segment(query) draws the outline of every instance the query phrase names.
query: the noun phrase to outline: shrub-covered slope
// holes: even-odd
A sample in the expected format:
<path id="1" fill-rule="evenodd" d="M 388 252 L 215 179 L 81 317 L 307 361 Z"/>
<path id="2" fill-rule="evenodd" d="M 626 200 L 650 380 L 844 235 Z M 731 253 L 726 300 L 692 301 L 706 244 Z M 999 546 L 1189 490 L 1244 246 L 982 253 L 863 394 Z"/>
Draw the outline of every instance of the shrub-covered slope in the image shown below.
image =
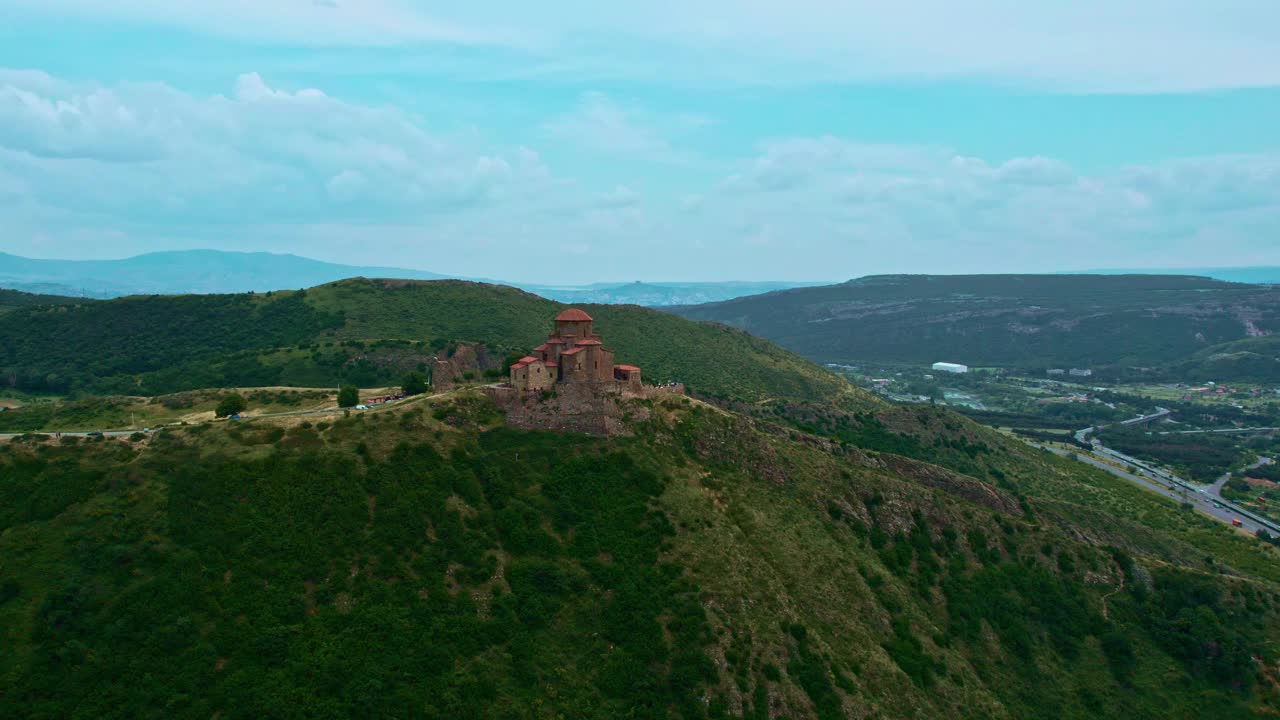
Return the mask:
<path id="1" fill-rule="evenodd" d="M 482 397 L 463 394 L 323 423 L 268 421 L 198 426 L 137 441 L 0 447 L 0 715 L 31 717 L 919 718 L 1239 717 L 1276 711 L 1273 676 L 1277 607 L 1275 553 L 1055 457 L 1011 454 L 991 442 L 974 473 L 1000 472 L 1004 489 L 900 455 L 861 450 L 675 398 L 642 408 L 653 414 L 627 439 L 509 431 Z M 916 442 L 934 443 L 924 429 L 949 417 L 915 419 Z M 899 434 L 887 415 L 881 433 Z"/>
<path id="2" fill-rule="evenodd" d="M 944 360 L 979 366 L 1053 367 L 1118 364 L 1148 366 L 1181 360 L 1212 345 L 1241 339 L 1257 333 L 1280 331 L 1280 288 L 1238 284 L 1186 276 L 1009 275 L 909 276 L 869 276 L 834 286 L 795 289 L 715 303 L 673 309 L 685 317 L 726 323 L 781 344 L 810 358 L 826 362 L 887 361 L 926 363 Z"/>
<path id="3" fill-rule="evenodd" d="M 544 339 L 562 305 L 508 287 L 456 281 L 387 281 L 354 279 L 302 291 L 249 295 L 167 296 L 132 297 L 65 307 L 31 307 L 0 315 L 0 371 L 20 389 L 36 392 L 81 392 L 125 394 L 160 394 L 207 387 L 288 385 L 330 387 L 344 381 L 368 387 L 397 383 L 406 371 L 422 367 L 449 342 L 460 340 L 486 343 L 501 351 L 526 351 Z M 758 401 L 770 398 L 851 398 L 855 393 L 844 381 L 788 352 L 736 330 L 693 322 L 636 306 L 583 306 L 597 318 L 597 327 L 622 362 L 640 365 L 650 380 L 680 380 L 698 392 Z"/>

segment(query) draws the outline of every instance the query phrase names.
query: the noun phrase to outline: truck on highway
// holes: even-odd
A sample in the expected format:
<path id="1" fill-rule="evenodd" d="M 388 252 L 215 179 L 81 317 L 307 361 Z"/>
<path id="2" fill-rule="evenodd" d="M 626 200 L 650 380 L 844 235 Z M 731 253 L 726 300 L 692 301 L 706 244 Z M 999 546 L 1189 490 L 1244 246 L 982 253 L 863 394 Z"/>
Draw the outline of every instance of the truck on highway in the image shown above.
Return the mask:
<path id="1" fill-rule="evenodd" d="M 1237 518 L 1233 518 L 1231 521 L 1232 525 L 1236 527 L 1240 527 L 1243 525 L 1242 524 L 1241 520 Z"/>

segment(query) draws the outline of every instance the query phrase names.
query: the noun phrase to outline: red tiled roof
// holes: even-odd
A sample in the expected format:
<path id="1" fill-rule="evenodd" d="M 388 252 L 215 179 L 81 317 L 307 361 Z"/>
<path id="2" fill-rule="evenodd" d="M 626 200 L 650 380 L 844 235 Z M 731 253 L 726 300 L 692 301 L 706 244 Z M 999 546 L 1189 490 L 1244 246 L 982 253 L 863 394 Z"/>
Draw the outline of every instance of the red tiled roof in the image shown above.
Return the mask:
<path id="1" fill-rule="evenodd" d="M 553 368 L 557 367 L 557 363 L 553 362 L 548 362 L 544 363 L 544 365 L 549 368 Z"/>
<path id="2" fill-rule="evenodd" d="M 563 344 L 563 340 L 557 336 L 550 336 L 547 341 L 547 344 Z"/>
<path id="3" fill-rule="evenodd" d="M 640 368 L 630 365 L 614 365 L 615 369 L 626 371 L 639 371 Z"/>
<path id="4" fill-rule="evenodd" d="M 548 345 L 545 343 L 534 348 L 535 351 L 544 351 L 548 349 Z"/>
<path id="5" fill-rule="evenodd" d="M 576 346 L 601 345 L 601 341 L 592 339 L 585 339 L 574 342 Z"/>
<path id="6" fill-rule="evenodd" d="M 579 347 L 575 347 L 565 351 L 561 355 L 573 355 L 582 351 L 583 348 Z"/>
<path id="7" fill-rule="evenodd" d="M 522 369 L 526 367 L 526 363 L 521 362 L 517 362 L 511 366 L 511 369 Z"/>
<path id="8" fill-rule="evenodd" d="M 561 312 L 555 317 L 555 321 L 569 321 L 573 322 L 586 321 L 591 321 L 592 319 L 588 314 L 581 310 L 576 308 L 570 308 Z"/>
<path id="9" fill-rule="evenodd" d="M 518 361 L 521 363 L 528 363 L 537 361 L 537 358 L 530 356 L 525 356 Z"/>

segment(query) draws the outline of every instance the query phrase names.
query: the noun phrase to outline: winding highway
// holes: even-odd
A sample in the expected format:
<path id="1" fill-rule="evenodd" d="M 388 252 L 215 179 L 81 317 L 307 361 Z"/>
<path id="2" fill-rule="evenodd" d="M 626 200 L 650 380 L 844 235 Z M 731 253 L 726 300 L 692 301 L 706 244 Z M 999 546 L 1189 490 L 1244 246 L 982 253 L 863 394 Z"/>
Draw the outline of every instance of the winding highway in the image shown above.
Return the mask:
<path id="1" fill-rule="evenodd" d="M 1096 454 L 1113 462 L 1107 462 L 1084 451 L 1072 451 L 1035 444 L 1063 456 L 1070 456 L 1134 483 L 1148 490 L 1177 501 L 1189 503 L 1199 512 L 1229 524 L 1240 523 L 1237 528 L 1252 534 L 1263 528 L 1273 534 L 1280 534 L 1280 524 L 1241 508 L 1220 496 L 1221 487 L 1231 477 L 1229 472 L 1206 489 L 1138 459 L 1106 447 L 1096 438 L 1090 436 L 1097 428 L 1089 427 L 1075 432 L 1077 442 L 1088 442 Z M 1157 413 L 1127 422 L 1131 424 L 1167 415 L 1168 411 L 1161 408 Z M 1250 468 L 1269 463 L 1269 459 L 1261 458 Z M 1123 464 L 1134 472 L 1116 467 L 1114 462 Z"/>

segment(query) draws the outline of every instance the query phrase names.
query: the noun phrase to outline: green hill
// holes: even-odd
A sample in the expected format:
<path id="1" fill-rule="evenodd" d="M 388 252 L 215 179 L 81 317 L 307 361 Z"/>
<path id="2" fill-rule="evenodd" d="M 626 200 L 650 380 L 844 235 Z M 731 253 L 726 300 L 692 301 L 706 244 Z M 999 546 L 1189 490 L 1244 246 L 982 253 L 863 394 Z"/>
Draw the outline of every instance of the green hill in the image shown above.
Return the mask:
<path id="1" fill-rule="evenodd" d="M 761 336 L 818 361 L 848 363 L 883 361 L 921 363 L 948 361 L 971 365 L 1033 368 L 1112 365 L 1152 366 L 1181 361 L 1210 346 L 1247 338 L 1251 333 L 1280 331 L 1280 289 L 1185 276 L 1121 275 L 1000 275 L 922 276 L 870 276 L 835 286 L 795 289 L 712 304 L 675 308 L 683 317 L 724 323 Z"/>
<path id="2" fill-rule="evenodd" d="M 345 381 L 369 387 L 397 383 L 406 371 L 426 366 L 432 358 L 454 340 L 487 343 L 499 351 L 526 351 L 543 340 L 562 305 L 509 287 L 457 281 L 415 281 L 354 279 L 300 291 L 261 294 L 131 297 L 72 306 L 22 308 L 0 316 L 0 370 L 22 390 L 34 392 L 154 395 L 201 388 L 281 385 L 331 387 Z M 597 327 L 621 361 L 642 366 L 649 381 L 680 380 L 697 392 L 758 402 L 770 398 L 848 400 L 856 394 L 844 381 L 779 348 L 737 330 L 694 322 L 636 306 L 581 306 L 597 318 Z"/>
<path id="3" fill-rule="evenodd" d="M 1249 338 L 1216 345 L 1197 352 L 1189 358 L 1168 364 L 1168 371 L 1179 377 L 1270 383 L 1280 382 L 1280 335 Z"/>
<path id="4" fill-rule="evenodd" d="M 1277 553 L 1097 472 L 1014 444 L 947 412 L 926 410 L 911 430 L 917 444 L 945 442 L 976 459 L 973 478 L 897 455 L 860 449 L 671 397 L 651 406 L 632 437 L 601 438 L 508 430 L 481 396 L 464 394 L 312 423 L 296 419 L 201 425 L 128 441 L 14 442 L 0 450 L 0 716 L 42 718 L 438 717 L 443 718 L 1234 718 L 1275 714 L 1274 651 L 1279 633 Z M 887 414 L 880 432 L 901 433 Z"/>

